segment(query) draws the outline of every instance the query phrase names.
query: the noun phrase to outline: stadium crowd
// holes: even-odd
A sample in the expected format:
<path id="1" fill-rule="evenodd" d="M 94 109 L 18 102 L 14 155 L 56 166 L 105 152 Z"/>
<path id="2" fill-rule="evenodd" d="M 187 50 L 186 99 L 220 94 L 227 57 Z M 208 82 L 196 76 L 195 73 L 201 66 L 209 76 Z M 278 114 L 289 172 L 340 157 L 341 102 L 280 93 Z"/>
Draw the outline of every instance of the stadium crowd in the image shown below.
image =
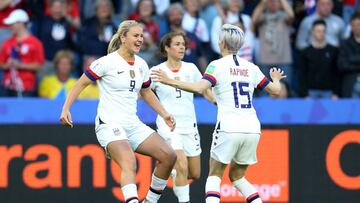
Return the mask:
<path id="1" fill-rule="evenodd" d="M 0 76 L 1 82 L 0 97 L 39 97 L 64 99 L 76 80 L 91 62 L 106 54 L 108 43 L 122 21 L 128 19 L 135 20 L 141 23 L 144 29 L 144 42 L 139 55 L 146 60 L 150 68 L 163 60 L 156 54 L 160 40 L 168 31 L 184 31 L 189 41 L 184 60 L 195 64 L 203 74 L 208 63 L 220 57 L 218 48 L 219 32 L 222 24 L 229 23 L 241 27 L 245 33 L 245 42 L 238 55 L 258 65 L 264 74 L 268 74 L 271 67 L 275 66 L 283 69 L 287 76 L 283 83 L 283 89 L 280 98 L 296 97 L 313 98 L 360 98 L 360 16 L 359 1 L 352 0 L 151 0 L 2 0 L 0 4 Z M 99 94 L 96 83 L 86 88 L 78 98 L 97 99 Z M 262 93 L 258 92 L 255 96 L 266 97 Z"/>

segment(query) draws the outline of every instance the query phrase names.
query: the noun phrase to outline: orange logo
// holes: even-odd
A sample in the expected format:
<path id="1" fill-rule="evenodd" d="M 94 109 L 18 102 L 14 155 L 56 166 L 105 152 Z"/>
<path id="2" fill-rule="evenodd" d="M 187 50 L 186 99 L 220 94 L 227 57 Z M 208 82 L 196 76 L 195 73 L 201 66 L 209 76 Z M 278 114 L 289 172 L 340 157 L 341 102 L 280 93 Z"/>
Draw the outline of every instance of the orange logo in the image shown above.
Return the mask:
<path id="1" fill-rule="evenodd" d="M 124 201 L 120 185 L 121 170 L 113 161 L 109 162 L 106 160 L 103 149 L 99 145 L 89 144 L 82 146 L 77 146 L 71 145 L 67 147 L 67 153 L 63 155 L 57 146 L 46 144 L 40 144 L 34 145 L 25 150 L 22 145 L 17 144 L 9 147 L 5 146 L 0 146 L 0 188 L 7 188 L 9 184 L 8 178 L 11 171 L 11 161 L 15 159 L 23 159 L 26 164 L 23 170 L 22 175 L 24 184 L 29 188 L 35 189 L 52 188 L 60 188 L 64 187 L 65 183 L 68 188 L 81 188 L 81 171 L 90 169 L 82 169 L 81 163 L 84 158 L 90 158 L 92 162 L 92 186 L 95 188 L 103 188 L 107 187 L 107 177 L 106 168 L 110 162 L 111 177 L 119 184 L 110 186 L 114 197 L 119 200 Z M 138 162 L 138 169 L 136 177 L 136 183 L 138 187 L 138 194 L 140 199 L 145 198 L 150 184 L 152 164 L 151 158 L 142 155 L 136 154 Z M 37 174 L 42 171 L 47 171 L 47 175 L 43 177 L 38 177 Z M 62 172 L 62 164 L 66 164 L 66 169 L 66 173 Z M 41 155 L 47 157 L 45 160 L 38 160 Z M 66 163 L 62 162 L 62 155 L 66 157 Z M 66 178 L 61 174 L 66 174 Z M 21 175 L 19 174 L 10 174 L 13 175 Z"/>
<path id="2" fill-rule="evenodd" d="M 258 163 L 249 167 L 245 176 L 255 187 L 257 189 L 260 196 L 263 201 L 278 202 L 289 202 L 289 134 L 288 130 L 263 130 L 260 139 L 258 147 Z M 246 202 L 240 193 L 233 187 L 231 182 L 228 177 L 229 168 L 227 167 L 221 186 L 221 202 Z"/>
<path id="3" fill-rule="evenodd" d="M 360 189 L 360 175 L 355 177 L 349 176 L 343 171 L 341 166 L 340 159 L 340 155 L 343 149 L 347 144 L 354 143 L 360 144 L 360 130 L 349 130 L 340 133 L 333 138 L 328 147 L 326 154 L 326 166 L 328 173 L 330 177 L 337 185 L 346 189 L 352 190 L 356 190 Z"/>

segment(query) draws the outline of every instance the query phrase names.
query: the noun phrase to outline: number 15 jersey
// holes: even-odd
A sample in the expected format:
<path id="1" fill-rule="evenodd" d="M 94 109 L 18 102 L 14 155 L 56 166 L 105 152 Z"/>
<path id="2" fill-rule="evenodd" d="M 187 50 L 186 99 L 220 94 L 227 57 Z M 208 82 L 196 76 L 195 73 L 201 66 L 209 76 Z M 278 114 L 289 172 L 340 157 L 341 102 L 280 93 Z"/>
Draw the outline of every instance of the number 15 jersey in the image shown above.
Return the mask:
<path id="1" fill-rule="evenodd" d="M 207 80 L 212 84 L 218 107 L 217 124 L 217 129 L 221 131 L 228 132 L 257 133 L 261 132 L 260 122 L 259 121 L 252 103 L 253 93 L 255 88 L 262 90 L 269 82 L 269 81 L 260 70 L 259 67 L 235 55 L 228 55 L 217 60 L 212 61 L 208 66 L 202 78 Z"/>

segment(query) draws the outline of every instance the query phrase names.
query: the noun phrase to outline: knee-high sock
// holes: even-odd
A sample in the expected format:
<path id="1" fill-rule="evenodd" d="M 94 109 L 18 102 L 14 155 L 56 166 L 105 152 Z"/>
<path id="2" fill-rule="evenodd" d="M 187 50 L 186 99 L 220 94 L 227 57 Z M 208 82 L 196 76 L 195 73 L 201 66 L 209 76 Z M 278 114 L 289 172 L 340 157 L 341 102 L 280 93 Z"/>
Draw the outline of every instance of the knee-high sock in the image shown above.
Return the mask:
<path id="1" fill-rule="evenodd" d="M 206 194 L 206 203 L 219 203 L 220 201 L 220 189 L 221 179 L 217 176 L 210 176 L 207 178 L 205 190 Z"/>
<path id="2" fill-rule="evenodd" d="M 146 197 L 146 202 L 155 203 L 157 203 L 160 198 L 163 191 L 166 186 L 167 182 L 167 180 L 163 180 L 163 179 L 156 177 L 153 173 L 152 178 L 151 185 Z"/>
<path id="3" fill-rule="evenodd" d="M 137 188 L 136 184 L 128 184 L 126 185 L 121 188 L 124 196 L 125 200 L 126 203 L 136 203 L 140 202 L 138 200 Z"/>
<path id="4" fill-rule="evenodd" d="M 177 186 L 174 184 L 173 190 L 178 199 L 179 203 L 186 203 L 190 201 L 189 188 L 189 184 L 188 184 L 184 186 Z"/>
<path id="5" fill-rule="evenodd" d="M 235 188 L 242 193 L 242 194 L 246 199 L 247 203 L 262 203 L 262 201 L 260 198 L 258 193 L 251 183 L 249 183 L 244 177 L 242 178 L 237 180 L 233 182 L 232 183 Z"/>

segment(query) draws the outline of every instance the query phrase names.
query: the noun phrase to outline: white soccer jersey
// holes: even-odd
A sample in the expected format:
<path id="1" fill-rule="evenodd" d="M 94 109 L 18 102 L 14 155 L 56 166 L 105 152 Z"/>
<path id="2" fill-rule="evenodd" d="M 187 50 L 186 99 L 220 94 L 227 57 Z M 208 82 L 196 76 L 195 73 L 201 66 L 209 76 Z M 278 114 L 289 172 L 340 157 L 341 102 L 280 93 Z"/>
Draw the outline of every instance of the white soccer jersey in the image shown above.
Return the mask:
<path id="1" fill-rule="evenodd" d="M 218 107 L 218 114 L 217 118 L 218 124 L 217 128 L 221 131 L 230 132 L 255 133 L 260 133 L 260 123 L 258 119 L 252 103 L 254 88 L 262 89 L 270 82 L 268 80 L 256 65 L 241 58 L 235 55 L 229 55 L 217 60 L 211 62 L 208 66 L 203 78 L 211 82 L 211 83 L 214 88 L 214 92 Z"/>
<path id="2" fill-rule="evenodd" d="M 174 116 L 176 121 L 176 125 L 175 132 L 182 134 L 193 132 L 196 124 L 196 116 L 193 101 L 193 93 L 188 92 L 163 84 L 159 82 L 152 82 L 151 87 L 156 93 L 161 103 L 168 112 Z M 176 72 L 174 72 L 168 68 L 165 62 L 151 68 L 150 70 L 161 70 L 165 72 L 169 77 L 175 79 L 188 82 L 194 82 L 199 81 L 202 77 L 201 73 L 193 63 L 182 62 L 180 69 Z M 160 116 L 158 116 L 156 122 L 157 126 L 160 130 L 164 130 L 169 131 L 168 127 Z"/>
<path id="3" fill-rule="evenodd" d="M 85 73 L 90 79 L 94 81 L 97 80 L 100 92 L 99 102 L 97 112 L 99 118 L 105 123 L 114 123 L 121 124 L 124 128 L 129 127 L 141 120 L 136 116 L 137 106 L 137 100 L 139 89 L 149 87 L 151 82 L 149 76 L 149 69 L 147 63 L 141 58 L 135 55 L 135 60 L 133 63 L 125 61 L 117 52 L 113 52 L 93 62 L 90 66 L 86 68 Z"/>

